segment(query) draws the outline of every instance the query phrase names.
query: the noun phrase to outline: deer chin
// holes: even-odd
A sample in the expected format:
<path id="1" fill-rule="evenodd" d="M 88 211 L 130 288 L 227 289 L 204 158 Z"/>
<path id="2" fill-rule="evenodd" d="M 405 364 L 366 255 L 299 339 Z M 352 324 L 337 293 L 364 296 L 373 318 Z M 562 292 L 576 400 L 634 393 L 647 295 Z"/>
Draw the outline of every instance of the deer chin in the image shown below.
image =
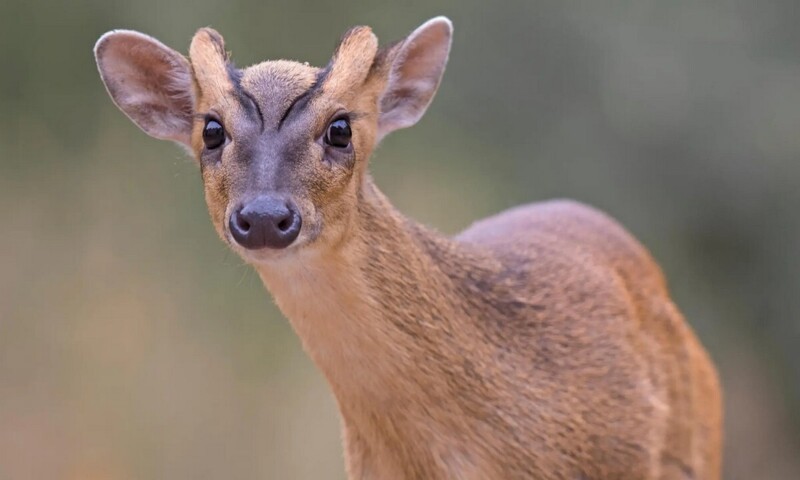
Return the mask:
<path id="1" fill-rule="evenodd" d="M 253 265 L 261 265 L 273 263 L 294 254 L 289 250 L 295 250 L 291 246 L 284 249 L 277 250 L 279 249 L 264 248 L 256 250 L 251 250 L 245 249 L 237 245 L 236 243 L 229 239 L 228 242 L 232 250 L 243 260 L 247 263 Z"/>

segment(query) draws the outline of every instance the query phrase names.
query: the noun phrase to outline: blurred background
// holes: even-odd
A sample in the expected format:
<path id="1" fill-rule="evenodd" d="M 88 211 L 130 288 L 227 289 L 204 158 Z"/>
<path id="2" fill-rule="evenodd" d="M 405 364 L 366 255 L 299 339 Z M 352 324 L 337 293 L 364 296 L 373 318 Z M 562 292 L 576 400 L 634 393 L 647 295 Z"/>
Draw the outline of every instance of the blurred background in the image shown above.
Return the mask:
<path id="1" fill-rule="evenodd" d="M 218 241 L 207 217 L 198 170 L 177 146 L 147 138 L 113 106 L 98 78 L 91 51 L 97 37 L 111 28 L 138 28 L 184 53 L 196 28 L 211 25 L 223 33 L 239 67 L 266 59 L 291 58 L 325 66 L 340 35 L 351 25 L 370 24 L 384 42 L 400 38 L 432 15 L 447 14 L 455 23 L 454 49 L 440 93 L 418 127 L 389 136 L 372 161 L 378 184 L 403 212 L 451 234 L 479 218 L 520 203 L 556 197 L 574 197 L 610 212 L 642 240 L 664 267 L 676 300 L 718 364 L 726 394 L 725 479 L 800 479 L 800 38 L 800 8 L 791 0 L 584 2 L 443 0 L 367 2 L 229 0 L 35 2 L 0 0 L 0 340 L 0 479 L 344 479 L 337 413 L 331 394 L 254 273 Z"/>

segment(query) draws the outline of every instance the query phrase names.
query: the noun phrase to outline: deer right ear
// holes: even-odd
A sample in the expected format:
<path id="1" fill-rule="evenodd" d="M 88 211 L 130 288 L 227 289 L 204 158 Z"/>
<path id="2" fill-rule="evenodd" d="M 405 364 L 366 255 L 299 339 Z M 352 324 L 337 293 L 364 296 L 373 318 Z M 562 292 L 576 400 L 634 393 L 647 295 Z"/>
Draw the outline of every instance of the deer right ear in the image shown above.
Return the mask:
<path id="1" fill-rule="evenodd" d="M 117 30 L 106 33 L 97 41 L 94 51 L 100 75 L 112 100 L 132 121 L 148 134 L 156 138 L 171 140 L 190 146 L 194 106 L 191 67 L 185 57 L 153 38 L 138 32 L 126 30 Z"/>
<path id="2" fill-rule="evenodd" d="M 385 54 L 391 63 L 386 87 L 380 100 L 379 139 L 394 130 L 411 126 L 421 118 L 431 102 L 440 84 L 447 62 L 451 45 L 453 28 L 450 20 L 445 17 L 436 17 L 426 22 L 409 35 L 406 39 L 390 48 Z"/>

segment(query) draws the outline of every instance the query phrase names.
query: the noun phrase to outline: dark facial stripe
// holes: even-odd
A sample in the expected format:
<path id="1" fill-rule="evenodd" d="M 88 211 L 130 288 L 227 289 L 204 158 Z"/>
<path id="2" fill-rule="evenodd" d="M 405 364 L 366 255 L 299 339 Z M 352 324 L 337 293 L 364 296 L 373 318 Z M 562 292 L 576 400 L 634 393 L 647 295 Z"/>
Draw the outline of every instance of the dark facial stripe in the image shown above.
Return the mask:
<path id="1" fill-rule="evenodd" d="M 243 74 L 241 70 L 236 68 L 232 61 L 228 60 L 226 63 L 226 69 L 230 80 L 234 88 L 234 93 L 242 107 L 249 115 L 257 117 L 260 123 L 262 132 L 264 131 L 265 125 L 264 118 L 258 103 L 252 95 L 242 87 L 241 82 Z"/>
<path id="2" fill-rule="evenodd" d="M 316 84 L 312 85 L 313 86 L 295 98 L 290 105 L 286 110 L 280 120 L 279 119 L 278 129 L 280 129 L 283 123 L 299 102 L 306 104 L 310 95 L 315 88 Z"/>
<path id="3" fill-rule="evenodd" d="M 261 125 L 261 130 L 263 134 L 265 128 L 265 124 L 263 114 L 258 103 L 252 95 L 246 90 L 242 89 L 241 91 L 243 95 L 247 98 L 248 102 L 242 102 L 246 110 L 252 111 L 254 106 L 255 113 L 259 120 Z"/>
<path id="4" fill-rule="evenodd" d="M 330 63 L 326 68 L 320 70 L 315 81 L 310 88 L 295 98 L 284 113 L 279 122 L 278 128 L 279 130 L 284 122 L 293 111 L 301 111 L 307 105 L 310 100 L 316 96 L 327 77 L 331 69 Z"/>

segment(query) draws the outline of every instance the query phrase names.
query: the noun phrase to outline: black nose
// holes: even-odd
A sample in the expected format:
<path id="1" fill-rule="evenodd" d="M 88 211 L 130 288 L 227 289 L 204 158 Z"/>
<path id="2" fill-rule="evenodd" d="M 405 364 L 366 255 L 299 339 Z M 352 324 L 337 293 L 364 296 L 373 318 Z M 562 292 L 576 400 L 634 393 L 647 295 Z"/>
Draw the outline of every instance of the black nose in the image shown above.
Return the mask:
<path id="1" fill-rule="evenodd" d="M 232 213 L 229 222 L 229 229 L 235 241 L 244 248 L 254 250 L 264 248 L 282 249 L 290 245 L 297 237 L 301 229 L 302 219 L 295 205 L 290 201 L 278 197 L 262 195 L 242 205 Z"/>

